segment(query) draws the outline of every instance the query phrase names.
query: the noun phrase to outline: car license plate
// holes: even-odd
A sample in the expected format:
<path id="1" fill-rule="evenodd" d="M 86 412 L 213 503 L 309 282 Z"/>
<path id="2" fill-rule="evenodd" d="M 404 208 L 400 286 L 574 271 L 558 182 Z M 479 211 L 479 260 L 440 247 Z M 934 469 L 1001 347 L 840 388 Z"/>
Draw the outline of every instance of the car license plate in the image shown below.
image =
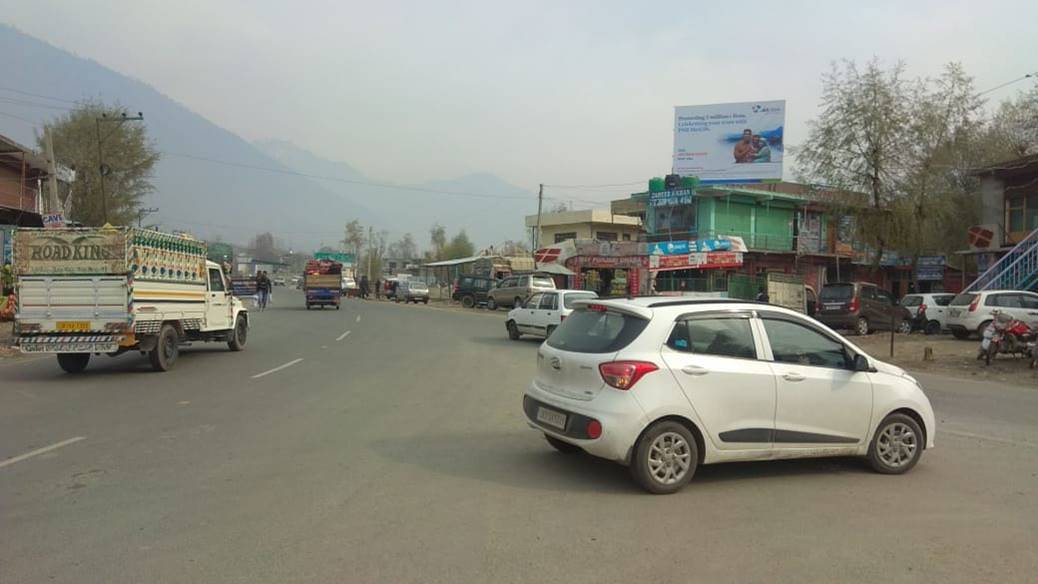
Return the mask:
<path id="1" fill-rule="evenodd" d="M 537 420 L 553 427 L 564 430 L 566 426 L 567 416 L 563 413 L 548 409 L 543 407 L 539 407 L 537 413 Z"/>
<path id="2" fill-rule="evenodd" d="M 90 321 L 57 321 L 56 326 L 56 330 L 62 332 L 81 332 L 90 330 Z"/>
<path id="3" fill-rule="evenodd" d="M 46 342 L 44 343 L 21 343 L 19 346 L 22 353 L 108 353 L 118 351 L 118 343 L 114 342 Z"/>

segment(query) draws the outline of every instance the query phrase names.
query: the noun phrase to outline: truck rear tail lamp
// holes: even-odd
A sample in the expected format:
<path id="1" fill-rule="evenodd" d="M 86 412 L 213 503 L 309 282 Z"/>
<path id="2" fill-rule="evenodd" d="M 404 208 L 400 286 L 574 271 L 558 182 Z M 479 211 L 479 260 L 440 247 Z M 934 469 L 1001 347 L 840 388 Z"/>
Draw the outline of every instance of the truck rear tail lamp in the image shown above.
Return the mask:
<path id="1" fill-rule="evenodd" d="M 645 375 L 658 370 L 658 366 L 653 363 L 642 361 L 613 361 L 599 364 L 600 374 L 606 384 L 612 387 L 622 390 L 629 390 Z"/>

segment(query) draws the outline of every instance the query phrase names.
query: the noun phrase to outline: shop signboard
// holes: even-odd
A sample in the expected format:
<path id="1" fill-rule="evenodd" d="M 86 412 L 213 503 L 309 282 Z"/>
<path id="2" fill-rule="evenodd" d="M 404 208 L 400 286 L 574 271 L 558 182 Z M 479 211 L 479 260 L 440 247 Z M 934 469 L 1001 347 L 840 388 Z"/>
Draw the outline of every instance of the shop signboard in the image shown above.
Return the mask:
<path id="1" fill-rule="evenodd" d="M 353 260 L 353 254 L 337 252 L 318 252 L 314 254 L 314 260 L 320 260 L 333 261 L 345 264 L 352 264 Z"/>
<path id="2" fill-rule="evenodd" d="M 656 255 L 649 256 L 649 269 L 702 269 L 733 268 L 740 267 L 743 263 L 743 254 L 739 252 L 692 252 L 685 255 L 672 255 L 668 256 Z"/>
<path id="3" fill-rule="evenodd" d="M 654 255 L 673 255 L 688 254 L 690 250 L 690 241 L 669 241 L 667 242 L 654 242 L 649 244 L 649 254 Z"/>
<path id="4" fill-rule="evenodd" d="M 688 205 L 692 203 L 695 192 L 690 189 L 677 189 L 650 193 L 648 203 L 649 208 Z"/>
<path id="5" fill-rule="evenodd" d="M 783 139 L 785 115 L 785 100 L 779 100 L 675 107 L 673 172 L 680 175 L 698 177 L 702 183 L 749 183 L 781 180 L 784 145 Z"/>
<path id="6" fill-rule="evenodd" d="M 917 279 L 923 281 L 936 281 L 943 280 L 946 261 L 945 255 L 936 255 L 934 256 L 920 256 L 917 261 L 916 272 Z"/>
<path id="7" fill-rule="evenodd" d="M 723 238 L 703 239 L 688 241 L 678 241 L 656 242 L 648 244 L 648 255 L 683 255 L 693 252 L 738 251 L 746 251 L 745 245 L 740 237 L 721 237 Z"/>
<path id="8" fill-rule="evenodd" d="M 579 268 L 623 268 L 646 267 L 648 263 L 647 256 L 596 256 L 577 256 L 575 265 Z"/>

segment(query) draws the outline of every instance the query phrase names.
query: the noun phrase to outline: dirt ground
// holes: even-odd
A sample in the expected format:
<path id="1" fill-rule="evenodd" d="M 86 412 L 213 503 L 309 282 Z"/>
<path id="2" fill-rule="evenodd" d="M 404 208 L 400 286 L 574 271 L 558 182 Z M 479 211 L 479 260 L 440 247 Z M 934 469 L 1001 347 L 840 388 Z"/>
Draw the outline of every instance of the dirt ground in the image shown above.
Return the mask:
<path id="1" fill-rule="evenodd" d="M 899 365 L 905 369 L 965 378 L 1007 382 L 1023 385 L 1038 385 L 1038 370 L 1029 369 L 1029 359 L 999 354 L 989 367 L 976 358 L 979 339 L 958 340 L 950 335 L 925 335 L 917 332 L 909 335 L 894 334 L 894 357 L 890 358 L 890 333 L 877 332 L 866 337 L 852 336 L 847 338 L 876 358 Z M 924 361 L 925 347 L 931 347 L 933 351 L 933 361 Z"/>
<path id="2" fill-rule="evenodd" d="M 18 354 L 17 350 L 11 347 L 13 327 L 12 323 L 8 321 L 0 321 L 0 359 L 14 356 Z"/>

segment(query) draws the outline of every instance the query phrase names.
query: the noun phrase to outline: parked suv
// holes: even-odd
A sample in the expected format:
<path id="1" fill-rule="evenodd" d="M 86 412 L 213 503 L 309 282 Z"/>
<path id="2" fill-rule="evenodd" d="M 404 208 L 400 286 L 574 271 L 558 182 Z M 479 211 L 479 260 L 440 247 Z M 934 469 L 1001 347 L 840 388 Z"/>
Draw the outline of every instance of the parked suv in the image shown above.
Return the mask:
<path id="1" fill-rule="evenodd" d="M 487 309 L 496 310 L 498 306 L 513 307 L 522 306 L 524 301 L 536 292 L 556 289 L 552 277 L 541 275 L 519 275 L 504 278 L 489 294 L 487 300 Z"/>
<path id="2" fill-rule="evenodd" d="M 534 293 L 522 306 L 515 308 L 509 312 L 505 323 L 508 336 L 513 340 L 519 340 L 523 334 L 547 338 L 570 314 L 576 301 L 597 298 L 597 292 L 581 290 L 557 290 Z"/>
<path id="3" fill-rule="evenodd" d="M 466 308 L 472 308 L 480 304 L 486 303 L 488 298 L 488 293 L 494 286 L 495 280 L 491 278 L 478 276 L 461 276 L 456 279 L 452 293 L 452 300 L 461 302 Z"/>
<path id="4" fill-rule="evenodd" d="M 865 335 L 874 330 L 890 330 L 892 326 L 896 330 L 903 333 L 912 332 L 911 316 L 907 309 L 899 305 L 894 297 L 888 292 L 871 283 L 861 282 L 826 284 L 820 292 L 816 318 L 833 329 L 849 329 L 860 335 Z"/>
<path id="5" fill-rule="evenodd" d="M 406 303 L 412 302 L 416 303 L 421 302 L 428 304 L 429 300 L 429 290 L 427 286 L 424 282 L 412 280 L 408 281 L 399 282 L 396 289 L 394 300 L 398 302 L 402 301 Z"/>
<path id="6" fill-rule="evenodd" d="M 529 425 L 544 434 L 551 445 L 562 452 L 581 451 L 629 465 L 634 478 L 648 491 L 658 494 L 676 492 L 690 480 L 698 465 L 734 461 L 827 456 L 864 456 L 876 471 L 886 474 L 902 474 L 916 465 L 924 449 L 934 446 L 935 420 L 932 408 L 919 383 L 902 369 L 873 358 L 835 332 L 805 315 L 781 307 L 726 300 L 683 300 L 642 297 L 634 299 L 580 300 L 574 311 L 538 349 L 536 376 L 524 394 L 523 407 Z"/>
<path id="7" fill-rule="evenodd" d="M 996 310 L 1023 321 L 1033 326 L 1038 320 L 1038 294 L 1029 291 L 1009 290 L 995 290 L 959 294 L 950 302 L 948 309 L 947 326 L 957 339 L 966 339 L 974 332 L 982 338 L 984 330 L 991 322 L 993 318 L 992 312 Z"/>
<path id="8" fill-rule="evenodd" d="M 921 294 L 910 294 L 903 297 L 900 304 L 907 309 L 912 319 L 913 327 L 923 330 L 927 335 L 938 334 L 947 328 L 947 306 L 956 295 L 949 293 L 925 293 Z"/>

